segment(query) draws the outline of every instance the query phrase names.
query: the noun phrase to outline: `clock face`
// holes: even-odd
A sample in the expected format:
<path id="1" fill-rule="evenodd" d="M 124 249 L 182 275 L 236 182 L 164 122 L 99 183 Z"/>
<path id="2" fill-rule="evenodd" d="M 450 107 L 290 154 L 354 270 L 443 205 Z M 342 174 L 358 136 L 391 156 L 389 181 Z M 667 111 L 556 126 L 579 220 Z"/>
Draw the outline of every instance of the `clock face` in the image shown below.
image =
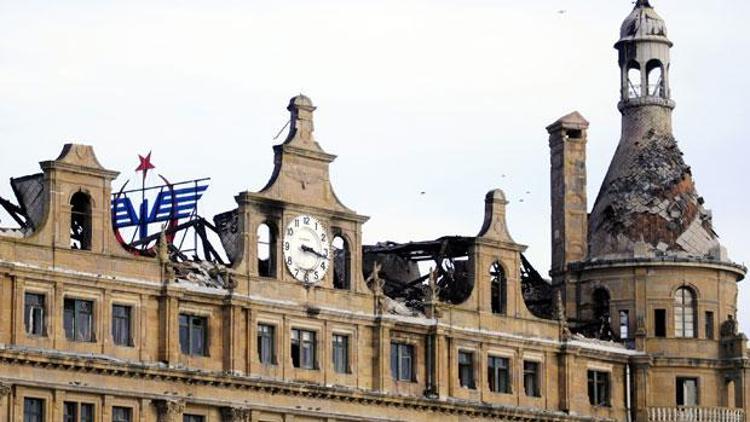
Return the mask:
<path id="1" fill-rule="evenodd" d="M 298 280 L 308 283 L 316 283 L 322 280 L 330 265 L 330 240 L 324 226 L 316 218 L 306 215 L 301 215 L 291 220 L 286 229 L 283 244 L 284 260 L 290 273 Z"/>

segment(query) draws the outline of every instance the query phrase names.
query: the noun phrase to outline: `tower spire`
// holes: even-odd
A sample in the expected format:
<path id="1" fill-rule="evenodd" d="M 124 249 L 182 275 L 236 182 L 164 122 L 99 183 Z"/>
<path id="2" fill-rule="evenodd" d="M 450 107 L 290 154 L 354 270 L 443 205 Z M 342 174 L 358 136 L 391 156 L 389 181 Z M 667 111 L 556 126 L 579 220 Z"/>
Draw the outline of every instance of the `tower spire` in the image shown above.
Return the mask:
<path id="1" fill-rule="evenodd" d="M 642 7 L 652 7 L 650 4 L 649 0 L 637 0 L 635 8 Z"/>

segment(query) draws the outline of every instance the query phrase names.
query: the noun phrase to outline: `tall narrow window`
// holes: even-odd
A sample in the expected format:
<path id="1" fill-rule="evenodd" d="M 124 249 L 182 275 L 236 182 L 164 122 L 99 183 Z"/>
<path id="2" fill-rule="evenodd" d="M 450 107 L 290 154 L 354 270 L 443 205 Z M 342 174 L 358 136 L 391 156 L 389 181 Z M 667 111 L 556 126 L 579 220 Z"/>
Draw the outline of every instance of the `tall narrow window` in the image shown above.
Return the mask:
<path id="1" fill-rule="evenodd" d="M 268 365 L 272 365 L 276 364 L 275 349 L 275 326 L 266 324 L 259 324 L 258 327 L 257 339 L 258 357 L 261 364 Z"/>
<path id="2" fill-rule="evenodd" d="M 45 422 L 45 413 L 44 409 L 45 405 L 45 401 L 43 399 L 31 398 L 24 398 L 24 407 L 23 422 Z"/>
<path id="3" fill-rule="evenodd" d="M 488 379 L 490 391 L 497 393 L 511 394 L 510 371 L 510 361 L 508 358 L 489 356 L 488 359 Z"/>
<path id="4" fill-rule="evenodd" d="M 188 314 L 179 314 L 179 336 L 181 352 L 188 355 L 207 356 L 208 352 L 207 342 L 208 338 L 208 322 L 207 318 Z"/>
<path id="5" fill-rule="evenodd" d="M 183 416 L 183 422 L 205 422 L 205 417 L 200 415 L 194 415 L 186 414 L 184 415 Z"/>
<path id="6" fill-rule="evenodd" d="M 345 239 L 342 236 L 338 235 L 333 238 L 332 245 L 334 253 L 334 288 L 347 290 L 350 289 L 351 282 L 350 277 L 350 270 L 351 260 L 349 246 Z"/>
<path id="7" fill-rule="evenodd" d="M 114 344 L 124 346 L 131 346 L 133 345 L 131 333 L 131 321 L 132 307 L 123 305 L 112 305 L 112 336 Z"/>
<path id="8" fill-rule="evenodd" d="M 666 337 L 666 331 L 667 333 L 666 324 L 666 309 L 654 309 L 654 337 Z"/>
<path id="9" fill-rule="evenodd" d="M 714 340 L 714 312 L 708 310 L 705 314 L 705 335 L 706 339 Z"/>
<path id="10" fill-rule="evenodd" d="M 70 247 L 73 249 L 91 250 L 91 238 L 92 234 L 91 221 L 91 201 L 88 195 L 82 192 L 78 192 L 71 197 L 71 201 Z"/>
<path id="11" fill-rule="evenodd" d="M 276 277 L 276 261 L 275 257 L 276 253 L 276 234 L 271 225 L 267 223 L 263 223 L 258 227 L 257 232 L 258 274 L 263 277 Z"/>
<path id="12" fill-rule="evenodd" d="M 507 314 L 507 280 L 504 269 L 499 262 L 495 261 L 491 266 L 490 270 L 491 284 L 491 307 L 494 314 Z"/>
<path id="13" fill-rule="evenodd" d="M 408 344 L 393 342 L 391 345 L 391 368 L 392 378 L 397 381 L 402 381 L 411 382 L 415 380 L 413 368 L 414 362 L 414 347 Z"/>
<path id="14" fill-rule="evenodd" d="M 647 78 L 648 96 L 666 97 L 664 90 L 664 79 L 662 63 L 658 59 L 653 59 L 647 63 Z"/>
<path id="15" fill-rule="evenodd" d="M 459 382 L 461 387 L 472 389 L 475 389 L 474 362 L 474 354 L 470 352 L 466 352 L 460 351 L 458 354 L 458 362 Z"/>
<path id="16" fill-rule="evenodd" d="M 619 313 L 619 335 L 621 340 L 625 340 L 629 339 L 629 310 L 621 310 Z"/>
<path id="17" fill-rule="evenodd" d="M 610 374 L 607 372 L 588 370 L 588 389 L 589 401 L 591 405 L 600 406 L 610 406 Z"/>
<path id="18" fill-rule="evenodd" d="M 338 373 L 349 373 L 349 337 L 345 335 L 340 335 L 334 334 L 332 338 L 332 355 L 334 370 Z"/>
<path id="19" fill-rule="evenodd" d="M 312 331 L 297 329 L 292 329 L 292 339 L 291 348 L 292 360 L 294 367 L 305 369 L 316 369 L 316 333 Z"/>
<path id="20" fill-rule="evenodd" d="M 686 287 L 681 287 L 676 290 L 675 295 L 675 302 L 674 306 L 675 318 L 675 337 L 695 337 L 695 324 L 696 320 L 695 297 L 693 291 Z"/>
<path id="21" fill-rule="evenodd" d="M 541 397 L 540 382 L 540 363 L 532 361 L 524 361 L 523 365 L 524 375 L 524 389 L 526 396 L 535 397 Z"/>
<path id="22" fill-rule="evenodd" d="M 592 293 L 592 307 L 593 319 L 597 322 L 603 324 L 609 324 L 610 320 L 610 296 L 606 289 L 598 288 Z"/>
<path id="23" fill-rule="evenodd" d="M 627 70 L 628 98 L 636 98 L 642 96 L 642 91 L 641 72 L 640 67 L 638 63 L 633 61 L 628 65 Z"/>
<path id="24" fill-rule="evenodd" d="M 32 336 L 42 336 L 46 335 L 45 310 L 45 294 L 25 293 L 25 305 L 24 318 L 26 333 Z"/>
<path id="25" fill-rule="evenodd" d="M 124 407 L 114 406 L 112 409 L 112 422 L 132 422 L 132 409 L 128 407 Z"/>
<path id="26" fill-rule="evenodd" d="M 93 309 L 94 305 L 93 301 L 67 298 L 64 301 L 64 328 L 67 339 L 72 341 L 85 342 L 94 342 L 93 323 Z"/>
<path id="27" fill-rule="evenodd" d="M 699 387 L 697 378 L 688 378 L 678 377 L 676 380 L 676 402 L 677 406 L 699 406 Z"/>

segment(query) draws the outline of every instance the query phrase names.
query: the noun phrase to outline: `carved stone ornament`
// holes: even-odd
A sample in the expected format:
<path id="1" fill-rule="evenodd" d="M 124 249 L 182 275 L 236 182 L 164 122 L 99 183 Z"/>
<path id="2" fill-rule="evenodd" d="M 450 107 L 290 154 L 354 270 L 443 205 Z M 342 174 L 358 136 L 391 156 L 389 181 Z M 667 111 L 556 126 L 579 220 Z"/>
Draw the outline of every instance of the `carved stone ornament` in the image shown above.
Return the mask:
<path id="1" fill-rule="evenodd" d="M 0 382 L 0 399 L 4 398 L 10 394 L 12 389 L 12 385 L 10 384 Z"/>
<path id="2" fill-rule="evenodd" d="M 154 403 L 157 409 L 158 419 L 159 422 L 181 422 L 183 413 L 185 408 L 185 402 L 182 400 L 155 400 Z"/>

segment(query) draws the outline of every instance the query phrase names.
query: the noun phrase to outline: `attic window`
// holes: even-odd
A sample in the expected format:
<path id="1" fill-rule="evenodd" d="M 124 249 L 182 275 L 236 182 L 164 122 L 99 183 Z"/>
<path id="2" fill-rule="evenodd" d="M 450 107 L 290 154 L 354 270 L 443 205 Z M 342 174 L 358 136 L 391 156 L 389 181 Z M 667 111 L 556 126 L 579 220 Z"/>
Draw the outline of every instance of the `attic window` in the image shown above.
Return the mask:
<path id="1" fill-rule="evenodd" d="M 92 233 L 91 224 L 92 220 L 91 211 L 91 201 L 88 195 L 83 192 L 77 192 L 71 199 L 70 245 L 71 249 L 86 250 L 91 250 L 91 243 Z"/>
<path id="2" fill-rule="evenodd" d="M 566 131 L 568 138 L 573 139 L 582 139 L 583 135 L 582 130 L 576 129 L 571 129 Z"/>

